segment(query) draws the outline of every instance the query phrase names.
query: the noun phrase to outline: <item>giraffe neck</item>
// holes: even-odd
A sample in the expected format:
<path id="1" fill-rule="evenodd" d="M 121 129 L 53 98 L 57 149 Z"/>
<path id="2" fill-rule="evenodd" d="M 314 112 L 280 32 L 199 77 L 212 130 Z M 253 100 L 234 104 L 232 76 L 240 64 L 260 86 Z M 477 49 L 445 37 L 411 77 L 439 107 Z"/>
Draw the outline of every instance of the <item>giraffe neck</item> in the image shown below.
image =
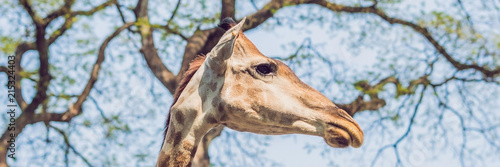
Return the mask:
<path id="1" fill-rule="evenodd" d="M 205 114 L 195 110 L 190 110 L 181 112 L 177 110 L 174 115 L 171 120 L 170 125 L 167 131 L 165 139 L 157 161 L 157 167 L 178 167 L 191 166 L 191 162 L 195 155 L 198 146 L 205 133 L 215 126 L 213 122 L 207 121 Z M 180 115 L 182 112 L 185 116 L 194 114 L 198 116 L 188 119 L 189 117 L 185 119 Z"/>
<path id="2" fill-rule="evenodd" d="M 208 82 L 213 82 L 209 79 L 202 79 L 202 74 L 205 76 L 211 76 L 216 75 L 210 70 L 205 71 L 205 66 L 201 64 L 201 66 L 192 77 L 183 90 L 187 94 L 181 94 L 171 108 L 170 113 L 170 120 L 165 138 L 163 142 L 163 146 L 160 152 L 157 163 L 157 167 L 184 166 L 189 166 L 194 157 L 199 143 L 203 137 L 211 128 L 215 127 L 218 123 L 215 119 L 213 114 L 206 114 L 208 110 L 213 109 L 213 107 L 208 108 L 203 106 L 203 101 L 211 101 L 210 95 L 216 91 L 210 89 Z M 200 94 L 199 92 L 205 92 Z"/>
<path id="3" fill-rule="evenodd" d="M 157 163 L 157 167 L 184 166 L 191 166 L 191 161 L 193 158 L 197 149 L 197 143 L 199 143 L 199 139 L 193 137 L 185 136 L 181 135 L 181 132 L 175 133 L 169 133 L 171 131 L 167 132 L 167 137 L 165 138 L 164 145 L 161 150 L 158 159 Z"/>

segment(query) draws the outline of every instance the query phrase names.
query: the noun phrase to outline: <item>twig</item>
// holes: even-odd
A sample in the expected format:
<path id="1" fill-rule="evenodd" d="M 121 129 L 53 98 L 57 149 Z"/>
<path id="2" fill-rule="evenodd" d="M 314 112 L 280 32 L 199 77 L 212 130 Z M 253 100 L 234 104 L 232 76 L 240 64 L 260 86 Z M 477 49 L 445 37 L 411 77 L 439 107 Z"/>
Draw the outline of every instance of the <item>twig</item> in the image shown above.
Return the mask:
<path id="1" fill-rule="evenodd" d="M 62 135 L 62 136 L 67 147 L 69 148 L 78 156 L 88 165 L 86 166 L 93 166 L 85 157 L 72 146 L 68 137 L 66 133 L 62 130 L 58 128 L 51 125 L 48 125 L 52 128 Z M 66 158 L 67 160 L 67 157 Z"/>

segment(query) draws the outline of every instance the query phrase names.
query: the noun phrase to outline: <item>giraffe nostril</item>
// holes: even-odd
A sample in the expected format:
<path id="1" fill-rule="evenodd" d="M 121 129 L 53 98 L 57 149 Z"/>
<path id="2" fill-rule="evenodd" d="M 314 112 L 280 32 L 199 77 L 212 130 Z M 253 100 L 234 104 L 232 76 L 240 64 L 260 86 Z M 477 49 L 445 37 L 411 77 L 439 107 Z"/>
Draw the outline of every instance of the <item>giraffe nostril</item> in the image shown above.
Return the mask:
<path id="1" fill-rule="evenodd" d="M 327 144 L 333 147 L 344 148 L 349 146 L 350 144 L 351 138 L 349 133 L 343 129 L 342 129 L 337 126 L 329 126 L 328 129 L 327 129 L 324 137 Z"/>
<path id="2" fill-rule="evenodd" d="M 337 127 L 337 125 L 333 123 L 327 122 L 327 125 L 335 127 Z"/>
<path id="3" fill-rule="evenodd" d="M 337 142 L 338 146 L 342 148 L 344 147 L 348 147 L 349 145 L 349 140 L 348 140 L 344 138 L 338 138 L 334 140 Z"/>

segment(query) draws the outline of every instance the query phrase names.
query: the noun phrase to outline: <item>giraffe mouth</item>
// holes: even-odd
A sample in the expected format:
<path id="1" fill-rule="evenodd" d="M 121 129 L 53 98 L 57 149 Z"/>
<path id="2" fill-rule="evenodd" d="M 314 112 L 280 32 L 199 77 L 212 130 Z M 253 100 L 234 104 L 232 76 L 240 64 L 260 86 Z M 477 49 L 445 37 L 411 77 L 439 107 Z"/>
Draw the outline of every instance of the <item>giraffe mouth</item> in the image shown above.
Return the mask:
<path id="1" fill-rule="evenodd" d="M 357 124 L 348 126 L 340 126 L 337 124 L 331 123 L 327 123 L 327 127 L 325 133 L 324 140 L 325 138 L 326 143 L 332 147 L 343 148 L 350 146 L 357 148 L 361 146 L 363 142 L 363 134 L 358 125 Z M 352 128 L 355 127 L 357 128 Z"/>

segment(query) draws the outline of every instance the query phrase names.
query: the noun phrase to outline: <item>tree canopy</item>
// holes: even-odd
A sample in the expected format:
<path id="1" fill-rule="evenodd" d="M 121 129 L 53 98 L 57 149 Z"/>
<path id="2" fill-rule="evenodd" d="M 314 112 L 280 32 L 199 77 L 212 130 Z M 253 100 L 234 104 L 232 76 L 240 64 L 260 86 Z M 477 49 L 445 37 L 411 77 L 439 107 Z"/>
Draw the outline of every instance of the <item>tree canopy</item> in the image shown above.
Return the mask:
<path id="1" fill-rule="evenodd" d="M 489 166 L 499 162 L 500 106 L 500 15 L 500 0 L 469 1 L 455 0 L 370 0 L 358 1 L 336 0 L 224 0 L 218 1 L 196 0 L 185 1 L 177 0 L 96 0 L 20 0 L 16 1 L 0 0 L 1 23 L 0 34 L 0 68 L 2 109 L 0 128 L 4 130 L 0 139 L 0 166 L 150 166 L 154 165 L 162 141 L 164 124 L 172 101 L 172 96 L 189 64 L 198 55 L 208 53 L 217 42 L 224 31 L 216 26 L 223 18 L 232 17 L 238 21 L 247 16 L 243 30 L 265 55 L 285 61 L 302 80 L 324 94 L 356 119 L 365 133 L 365 144 L 359 149 L 336 149 L 327 147 L 325 143 L 308 143 L 301 140 L 305 151 L 320 155 L 332 165 L 348 166 L 416 166 L 426 164 L 455 164 L 463 166 Z M 209 131 L 201 143 L 194 160 L 205 166 L 278 166 L 284 164 L 264 156 L 272 140 L 281 140 L 280 136 L 266 136 L 237 132 L 220 126 Z M 10 116 L 5 110 L 15 108 L 15 130 L 9 130 Z M 15 134 L 15 158 L 9 158 L 11 134 Z M 15 103 L 9 101 L 8 90 L 15 92 Z"/>

